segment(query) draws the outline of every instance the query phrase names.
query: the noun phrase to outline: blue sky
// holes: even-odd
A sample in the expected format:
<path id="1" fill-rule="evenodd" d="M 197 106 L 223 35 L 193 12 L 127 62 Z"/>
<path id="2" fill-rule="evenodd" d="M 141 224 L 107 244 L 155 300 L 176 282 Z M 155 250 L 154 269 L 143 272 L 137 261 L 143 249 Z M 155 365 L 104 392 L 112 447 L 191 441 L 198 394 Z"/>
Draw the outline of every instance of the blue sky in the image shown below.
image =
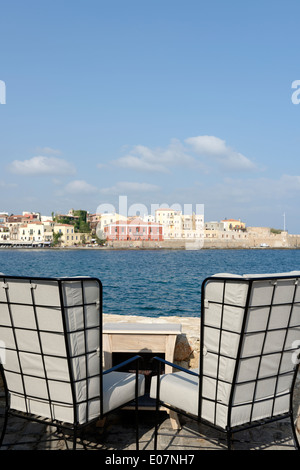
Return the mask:
<path id="1" fill-rule="evenodd" d="M 299 59 L 299 26 L 300 4 L 298 0 L 275 1 L 197 0 L 83 0 L 11 0 L 0 4 L 0 78 L 6 87 L 5 104 L 0 104 L 1 210 L 11 213 L 38 211 L 44 215 L 76 208 L 95 212 L 100 205 L 111 204 L 118 210 L 119 196 L 128 196 L 128 208 L 137 203 L 144 204 L 150 214 L 152 205 L 204 204 L 206 221 L 240 217 L 249 226 L 283 227 L 285 213 L 286 228 L 292 233 L 300 233 L 300 162 L 300 105 L 292 103 L 293 82 L 300 80 Z"/>

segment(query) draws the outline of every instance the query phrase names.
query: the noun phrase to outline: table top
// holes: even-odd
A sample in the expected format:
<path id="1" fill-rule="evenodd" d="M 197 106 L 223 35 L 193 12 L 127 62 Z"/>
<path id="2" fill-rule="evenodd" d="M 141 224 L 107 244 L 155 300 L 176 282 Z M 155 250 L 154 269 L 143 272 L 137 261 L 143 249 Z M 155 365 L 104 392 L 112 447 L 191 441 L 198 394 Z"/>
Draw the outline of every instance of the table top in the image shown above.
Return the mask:
<path id="1" fill-rule="evenodd" d="M 120 322 L 116 323 L 104 323 L 103 328 L 103 333 L 106 334 L 118 333 L 123 334 L 177 334 L 181 333 L 181 324 L 167 323 L 137 323 Z"/>

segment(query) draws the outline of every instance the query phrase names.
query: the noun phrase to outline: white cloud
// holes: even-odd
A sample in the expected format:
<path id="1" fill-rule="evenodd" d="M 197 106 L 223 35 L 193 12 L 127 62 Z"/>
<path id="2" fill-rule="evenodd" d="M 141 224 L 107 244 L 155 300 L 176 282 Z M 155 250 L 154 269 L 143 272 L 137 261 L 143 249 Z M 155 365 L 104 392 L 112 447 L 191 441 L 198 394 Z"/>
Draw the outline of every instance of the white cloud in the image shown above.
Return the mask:
<path id="1" fill-rule="evenodd" d="M 173 139 L 169 145 L 165 148 L 158 148 L 152 149 L 142 145 L 136 145 L 124 156 L 117 159 L 114 163 L 121 167 L 138 171 L 169 173 L 171 168 L 176 167 L 187 167 L 207 172 L 211 164 L 216 164 L 224 170 L 233 171 L 248 171 L 256 169 L 256 165 L 247 157 L 228 146 L 224 140 L 214 136 L 203 135 L 185 139 L 184 145 L 177 139 Z"/>
<path id="2" fill-rule="evenodd" d="M 256 169 L 256 165 L 249 159 L 242 154 L 236 151 L 227 145 L 225 141 L 217 137 L 204 135 L 205 136 L 199 136 L 187 138 L 185 141 L 193 150 L 197 155 L 211 158 L 221 165 L 222 169 L 232 170 L 245 171 Z"/>
<path id="3" fill-rule="evenodd" d="M 77 193 L 84 194 L 89 194 L 98 192 L 98 188 L 90 184 L 83 180 L 74 180 L 66 185 L 65 190 L 66 193 L 73 194 L 79 194 Z"/>
<path id="4" fill-rule="evenodd" d="M 142 145 L 137 145 L 126 155 L 115 161 L 116 165 L 123 167 L 140 171 L 153 172 L 160 172 L 165 173 L 169 172 L 169 167 L 193 163 L 195 159 L 186 153 L 184 148 L 178 140 L 174 139 L 166 149 L 158 148 L 152 149 Z"/>
<path id="5" fill-rule="evenodd" d="M 158 186 L 151 184 L 146 183 L 130 182 L 119 182 L 114 185 L 114 186 L 107 188 L 102 189 L 101 192 L 104 194 L 117 194 L 126 193 L 124 194 L 135 192 L 152 192 L 157 191 L 160 189 Z"/>
<path id="6" fill-rule="evenodd" d="M 61 151 L 57 149 L 54 149 L 50 147 L 39 147 L 36 149 L 39 154 L 56 155 L 61 155 Z"/>
<path id="7" fill-rule="evenodd" d="M 24 175 L 52 175 L 75 174 L 75 169 L 71 164 L 64 160 L 56 157 L 37 156 L 30 159 L 21 161 L 22 160 L 15 160 L 10 164 L 9 169 L 12 173 Z"/>

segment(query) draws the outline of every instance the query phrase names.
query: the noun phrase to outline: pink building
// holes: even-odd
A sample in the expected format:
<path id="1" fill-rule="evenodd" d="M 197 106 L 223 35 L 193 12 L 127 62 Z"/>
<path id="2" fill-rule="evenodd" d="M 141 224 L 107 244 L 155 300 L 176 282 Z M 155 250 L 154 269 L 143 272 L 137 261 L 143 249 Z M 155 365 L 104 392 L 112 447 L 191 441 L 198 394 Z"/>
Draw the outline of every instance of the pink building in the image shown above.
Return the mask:
<path id="1" fill-rule="evenodd" d="M 133 219 L 127 219 L 127 221 L 117 221 L 104 227 L 104 231 L 106 235 L 107 240 L 134 241 L 163 241 L 163 226 L 157 223 L 150 222 L 146 222 L 139 218 L 135 218 Z"/>

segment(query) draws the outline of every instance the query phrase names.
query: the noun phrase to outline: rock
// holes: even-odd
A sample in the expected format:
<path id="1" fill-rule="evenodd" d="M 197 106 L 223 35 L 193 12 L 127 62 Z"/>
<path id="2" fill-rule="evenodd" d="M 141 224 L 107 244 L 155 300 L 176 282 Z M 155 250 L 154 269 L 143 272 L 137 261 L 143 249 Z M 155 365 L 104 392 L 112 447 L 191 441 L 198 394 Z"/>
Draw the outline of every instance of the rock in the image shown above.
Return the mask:
<path id="1" fill-rule="evenodd" d="M 193 351 L 185 335 L 179 335 L 177 339 L 177 342 L 175 346 L 174 359 L 175 361 L 179 362 L 183 361 L 187 361 Z"/>

